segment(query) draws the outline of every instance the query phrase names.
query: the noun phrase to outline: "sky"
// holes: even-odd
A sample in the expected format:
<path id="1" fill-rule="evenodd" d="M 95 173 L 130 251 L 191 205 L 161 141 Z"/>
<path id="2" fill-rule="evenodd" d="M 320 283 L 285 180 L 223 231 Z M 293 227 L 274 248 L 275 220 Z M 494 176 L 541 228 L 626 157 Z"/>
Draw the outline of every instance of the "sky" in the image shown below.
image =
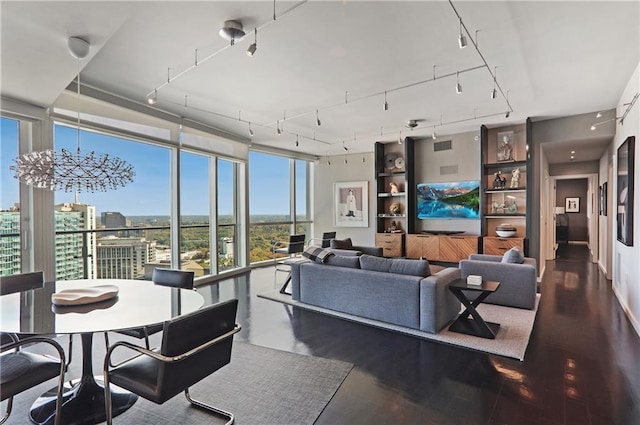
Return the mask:
<path id="1" fill-rule="evenodd" d="M 114 191 L 79 194 L 79 202 L 96 206 L 98 214 L 107 211 L 117 211 L 126 216 L 149 215 L 170 215 L 170 154 L 169 149 L 144 143 L 134 142 L 107 135 L 84 131 L 81 134 L 81 151 L 101 153 L 118 156 L 132 165 L 136 173 L 133 183 Z M 284 215 L 289 213 L 289 159 L 281 157 L 251 152 L 249 157 L 250 215 Z M 208 172 L 208 157 L 184 151 L 181 157 L 181 211 L 183 215 L 208 215 L 210 196 L 207 186 Z M 9 168 L 17 154 L 18 127 L 16 121 L 1 117 L 0 122 L 1 145 L 0 156 L 0 208 L 7 209 L 18 201 L 18 183 Z M 232 214 L 233 209 L 233 162 L 220 160 L 218 164 L 218 202 L 220 215 Z M 77 131 L 70 127 L 55 125 L 54 136 L 56 150 L 63 148 L 75 152 L 77 144 Z M 305 204 L 304 173 L 299 173 L 297 196 L 302 199 L 297 205 L 298 213 L 306 211 Z M 55 203 L 74 202 L 75 194 L 58 191 L 55 197 Z"/>

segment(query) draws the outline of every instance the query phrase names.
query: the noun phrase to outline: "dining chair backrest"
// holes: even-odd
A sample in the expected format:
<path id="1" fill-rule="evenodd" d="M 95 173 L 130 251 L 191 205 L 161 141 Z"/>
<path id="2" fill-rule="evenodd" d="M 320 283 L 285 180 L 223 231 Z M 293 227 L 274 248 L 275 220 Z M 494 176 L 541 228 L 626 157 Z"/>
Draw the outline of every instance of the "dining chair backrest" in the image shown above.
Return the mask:
<path id="1" fill-rule="evenodd" d="M 153 271 L 152 280 L 154 284 L 158 285 L 184 289 L 193 289 L 194 285 L 194 272 L 188 271 L 160 268 L 155 268 Z"/>
<path id="2" fill-rule="evenodd" d="M 306 234 L 299 234 L 297 235 L 290 235 L 289 239 L 288 248 L 288 253 L 291 254 L 302 253 L 305 248 L 305 244 Z"/>
<path id="3" fill-rule="evenodd" d="M 33 289 L 42 288 L 44 284 L 44 276 L 42 271 L 24 273 L 0 277 L 0 295 L 4 295 Z"/>
<path id="4" fill-rule="evenodd" d="M 235 326 L 238 300 L 233 299 L 228 301 L 204 307 L 196 312 L 175 319 L 164 323 L 163 334 L 160 350 L 160 354 L 167 356 L 178 356 L 233 330 Z M 167 400 L 196 383 L 230 362 L 233 338 L 229 337 L 177 362 L 165 363 L 159 363 L 159 369 L 157 387 L 157 402 L 161 403 Z"/>
<path id="5" fill-rule="evenodd" d="M 324 232 L 322 236 L 322 241 L 321 246 L 322 248 L 326 248 L 330 247 L 330 243 L 331 239 L 335 239 L 336 237 L 336 233 L 335 231 L 333 232 Z"/>

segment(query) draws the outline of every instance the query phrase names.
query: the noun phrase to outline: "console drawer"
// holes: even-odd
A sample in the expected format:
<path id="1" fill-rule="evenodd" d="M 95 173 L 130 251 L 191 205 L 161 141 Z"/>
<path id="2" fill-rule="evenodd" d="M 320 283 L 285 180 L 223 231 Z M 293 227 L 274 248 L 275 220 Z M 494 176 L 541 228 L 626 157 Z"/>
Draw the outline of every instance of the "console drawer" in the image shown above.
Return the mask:
<path id="1" fill-rule="evenodd" d="M 524 238 L 516 238 L 484 237 L 484 243 L 483 250 L 484 254 L 493 255 L 502 255 L 510 249 L 515 247 L 524 253 Z"/>
<path id="2" fill-rule="evenodd" d="M 379 247 L 383 248 L 383 257 L 399 257 L 403 255 L 403 234 L 395 233 L 397 234 L 389 233 L 377 233 L 375 239 L 375 245 Z"/>

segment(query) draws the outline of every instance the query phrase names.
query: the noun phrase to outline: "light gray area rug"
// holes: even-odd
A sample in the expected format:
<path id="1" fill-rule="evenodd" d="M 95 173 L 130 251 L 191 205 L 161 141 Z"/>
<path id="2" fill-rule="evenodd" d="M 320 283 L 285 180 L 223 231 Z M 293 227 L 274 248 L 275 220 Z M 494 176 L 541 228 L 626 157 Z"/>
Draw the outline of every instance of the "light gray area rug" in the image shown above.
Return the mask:
<path id="1" fill-rule="evenodd" d="M 353 367 L 351 363 L 291 353 L 234 341 L 231 362 L 190 389 L 190 394 L 193 398 L 234 414 L 236 425 L 312 425 L 336 392 Z M 114 418 L 114 424 L 157 425 L 180 424 L 225 424 L 225 419 L 191 406 L 182 393 L 163 404 L 159 405 L 140 398 L 129 410 Z M 30 424 L 27 413 L 32 402 L 45 390 L 56 384 L 51 381 L 36 388 L 23 393 L 15 398 L 13 412 L 7 424 Z M 94 344 L 100 345 L 101 340 L 96 340 Z M 75 372 L 69 377 L 76 377 Z"/>
<path id="2" fill-rule="evenodd" d="M 291 305 L 297 307 L 364 324 L 401 333 L 484 352 L 512 358 L 523 361 L 536 316 L 540 299 L 540 294 L 537 295 L 535 309 L 531 310 L 520 309 L 488 304 L 482 304 L 476 308 L 485 321 L 499 323 L 500 329 L 494 340 L 467 335 L 449 331 L 448 326 L 444 328 L 437 334 L 432 334 L 418 330 L 336 311 L 292 300 L 291 295 L 281 294 L 275 290 L 257 296 L 267 299 Z"/>

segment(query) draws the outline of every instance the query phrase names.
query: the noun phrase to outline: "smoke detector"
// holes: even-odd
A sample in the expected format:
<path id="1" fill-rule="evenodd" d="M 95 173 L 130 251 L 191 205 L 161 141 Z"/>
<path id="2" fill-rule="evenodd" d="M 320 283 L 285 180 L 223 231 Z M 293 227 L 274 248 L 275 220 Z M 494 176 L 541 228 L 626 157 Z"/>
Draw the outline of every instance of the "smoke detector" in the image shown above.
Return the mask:
<path id="1" fill-rule="evenodd" d="M 234 45 L 235 41 L 240 41 L 245 35 L 242 24 L 238 21 L 232 20 L 226 20 L 224 25 L 219 31 L 219 35 L 223 38 L 231 42 L 231 45 Z"/>
<path id="2" fill-rule="evenodd" d="M 406 126 L 407 127 L 412 129 L 418 126 L 417 120 L 412 119 L 407 121 Z"/>

